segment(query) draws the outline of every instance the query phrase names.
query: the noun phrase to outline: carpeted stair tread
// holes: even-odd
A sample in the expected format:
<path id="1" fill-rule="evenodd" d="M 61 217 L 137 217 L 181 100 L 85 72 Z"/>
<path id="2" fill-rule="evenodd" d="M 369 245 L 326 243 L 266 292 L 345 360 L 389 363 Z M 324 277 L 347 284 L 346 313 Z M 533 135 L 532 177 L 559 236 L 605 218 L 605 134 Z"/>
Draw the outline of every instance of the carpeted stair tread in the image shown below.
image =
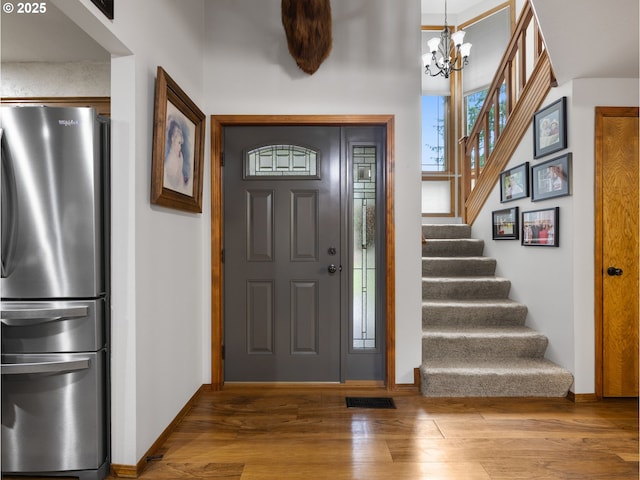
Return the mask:
<path id="1" fill-rule="evenodd" d="M 463 238 L 471 238 L 471 229 L 470 225 L 464 224 L 431 224 L 431 225 L 422 225 L 422 231 L 424 238 L 429 239 Z"/>
<path id="2" fill-rule="evenodd" d="M 491 276 L 495 274 L 496 260 L 492 258 L 477 256 L 472 256 L 468 257 L 424 257 L 422 260 L 422 276 L 440 277 L 445 276 L 449 277 L 464 276 Z"/>
<path id="3" fill-rule="evenodd" d="M 434 359 L 425 369 L 434 373 L 467 373 L 471 372 L 484 375 L 492 373 L 505 374 L 512 370 L 516 370 L 520 373 L 537 373 L 542 371 L 557 372 L 565 371 L 565 369 L 550 361 L 544 358 L 539 359 L 519 358 L 515 358 L 506 363 L 501 359 L 487 359 L 483 360 L 473 359 L 461 359 L 457 360 L 445 359 Z"/>
<path id="4" fill-rule="evenodd" d="M 503 326 L 483 327 L 457 327 L 451 326 L 447 327 L 439 326 L 427 326 L 423 328 L 423 335 L 428 336 L 437 336 L 445 338 L 456 338 L 460 337 L 479 338 L 489 338 L 498 336 L 505 337 L 537 336 L 544 337 L 543 335 L 528 327 L 524 326 L 517 326 L 507 327 Z"/>
<path id="5" fill-rule="evenodd" d="M 498 277 L 489 277 L 481 276 L 479 277 L 423 277 L 422 284 L 423 300 L 434 299 L 470 299 L 474 298 L 491 299 L 507 299 L 511 284 L 509 280 Z"/>
<path id="6" fill-rule="evenodd" d="M 482 256 L 484 248 L 484 241 L 477 239 L 428 239 L 422 246 L 422 257 L 455 257 Z"/>
<path id="7" fill-rule="evenodd" d="M 548 345 L 547 337 L 527 327 L 520 326 L 512 327 L 485 327 L 481 328 L 467 327 L 427 327 L 423 329 L 423 360 L 428 360 L 440 358 L 463 359 L 475 359 L 483 360 L 491 358 L 542 358 Z"/>
<path id="8" fill-rule="evenodd" d="M 527 313 L 527 306 L 507 298 L 502 299 L 432 299 L 423 301 L 422 305 L 423 317 L 423 327 L 440 325 L 445 326 L 462 326 L 467 325 L 480 327 L 491 326 L 511 326 L 524 325 Z"/>
<path id="9" fill-rule="evenodd" d="M 546 359 L 513 358 L 508 361 L 501 359 L 477 360 L 455 360 L 448 359 L 433 359 L 421 366 L 421 391 L 424 396 L 435 397 L 565 397 L 573 379 L 572 374 L 565 369 Z"/>

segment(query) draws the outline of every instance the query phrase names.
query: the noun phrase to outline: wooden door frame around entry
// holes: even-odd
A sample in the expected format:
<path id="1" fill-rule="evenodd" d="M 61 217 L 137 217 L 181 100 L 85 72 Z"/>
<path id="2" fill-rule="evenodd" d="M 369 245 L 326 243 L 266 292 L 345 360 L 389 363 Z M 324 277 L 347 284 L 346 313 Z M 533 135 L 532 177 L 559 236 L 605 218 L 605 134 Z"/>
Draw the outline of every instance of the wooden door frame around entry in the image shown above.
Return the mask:
<path id="1" fill-rule="evenodd" d="M 598 399 L 603 399 L 603 367 L 604 363 L 603 354 L 604 341 L 603 334 L 604 323 L 603 312 L 603 280 L 602 273 L 603 251 L 603 176 L 602 172 L 604 167 L 602 128 L 602 121 L 604 117 L 638 117 L 640 111 L 639 107 L 595 107 L 595 125 L 594 168 L 595 172 L 594 191 L 594 225 L 594 248 L 595 252 L 594 259 L 594 312 L 595 334 L 595 394 Z"/>
<path id="2" fill-rule="evenodd" d="M 222 263 L 223 227 L 222 167 L 223 157 L 222 139 L 224 126 L 274 126 L 297 125 L 342 126 L 381 126 L 386 129 L 385 202 L 386 284 L 385 304 L 386 320 L 385 378 L 387 390 L 396 390 L 395 377 L 395 230 L 394 207 L 394 115 L 211 115 L 211 280 L 211 301 L 212 305 L 211 318 L 211 382 L 213 390 L 221 390 L 224 384 L 223 337 L 223 272 Z"/>

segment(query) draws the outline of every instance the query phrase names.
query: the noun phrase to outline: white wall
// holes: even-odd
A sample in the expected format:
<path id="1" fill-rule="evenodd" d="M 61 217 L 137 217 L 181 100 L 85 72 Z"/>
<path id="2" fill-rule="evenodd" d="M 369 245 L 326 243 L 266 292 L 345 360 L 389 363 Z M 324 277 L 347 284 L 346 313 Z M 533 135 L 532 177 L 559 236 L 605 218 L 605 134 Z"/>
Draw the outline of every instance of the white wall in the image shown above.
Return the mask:
<path id="1" fill-rule="evenodd" d="M 333 47 L 329 57 L 312 76 L 302 73 L 289 54 L 281 21 L 280 0 L 220 0 L 206 6 L 207 42 L 205 57 L 206 98 L 204 111 L 213 114 L 395 114 L 396 149 L 395 181 L 396 251 L 396 382 L 413 383 L 413 369 L 420 364 L 420 320 L 421 316 L 420 263 L 420 11 L 419 0 L 344 0 L 332 2 L 333 34 Z"/>
<path id="2" fill-rule="evenodd" d="M 155 74 L 158 65 L 162 66 L 196 104 L 202 105 L 204 91 L 202 69 L 204 26 L 203 19 L 204 5 L 202 0 L 194 0 L 186 2 L 139 0 L 116 5 L 118 13 L 112 29 L 134 54 L 133 81 L 128 87 L 136 92 L 129 111 L 134 157 L 127 159 L 130 167 L 121 173 L 133 176 L 134 188 L 132 203 L 135 207 L 133 249 L 135 297 L 127 299 L 134 304 L 135 340 L 134 346 L 135 364 L 135 416 L 136 440 L 135 457 L 131 457 L 132 451 L 114 452 L 113 463 L 135 464 L 202 384 L 209 382 L 204 373 L 203 333 L 209 317 L 206 302 L 210 285 L 208 264 L 204 262 L 208 257 L 208 207 L 202 216 L 149 205 Z M 131 331 L 130 327 L 121 330 L 115 317 L 113 326 L 114 342 L 127 342 L 125 333 Z M 126 439 L 128 426 L 115 424 L 119 438 L 114 436 L 114 446 Z M 127 365 L 116 361 L 120 375 L 127 375 Z M 129 93 L 113 90 L 112 95 L 114 103 L 118 101 L 118 96 Z M 115 180 L 123 184 L 130 179 L 121 177 Z M 205 153 L 205 163 L 209 163 L 208 148 Z M 209 204 L 207 187 L 204 205 Z M 152 21 L 148 21 L 150 11 L 154 12 Z M 127 403 L 125 411 L 134 407 Z M 114 193 L 118 187 L 114 181 Z M 124 457 L 120 460 L 116 452 Z"/>
<path id="3" fill-rule="evenodd" d="M 205 148 L 204 214 L 198 215 L 150 205 L 150 179 L 155 76 L 158 65 L 162 66 L 196 104 L 202 106 L 204 95 L 203 66 L 205 25 L 203 0 L 140 0 L 117 3 L 115 20 L 109 21 L 87 0 L 72 3 L 59 1 L 55 4 L 108 50 L 115 54 L 111 65 L 113 145 L 112 188 L 113 197 L 112 364 L 112 464 L 135 465 L 201 385 L 210 381 L 208 371 L 209 279 L 209 196 L 208 179 L 209 149 Z"/>
<path id="4" fill-rule="evenodd" d="M 485 239 L 485 255 L 495 257 L 498 262 L 496 274 L 512 281 L 510 297 L 529 306 L 527 325 L 549 336 L 547 357 L 568 369 L 574 374 L 575 379 L 572 391 L 577 394 L 593 394 L 595 390 L 594 261 L 594 144 L 595 106 L 638 106 L 638 79 L 579 79 L 552 89 L 543 106 L 563 96 L 567 97 L 568 149 L 537 160 L 533 160 L 533 145 L 532 128 L 528 130 L 509 163 L 508 168 L 527 162 L 532 166 L 570 151 L 573 158 L 572 195 L 533 203 L 530 198 L 501 204 L 497 185 L 473 226 L 473 237 Z M 560 206 L 559 248 L 523 247 L 519 241 L 492 241 L 491 211 L 518 205 L 521 211 Z"/>

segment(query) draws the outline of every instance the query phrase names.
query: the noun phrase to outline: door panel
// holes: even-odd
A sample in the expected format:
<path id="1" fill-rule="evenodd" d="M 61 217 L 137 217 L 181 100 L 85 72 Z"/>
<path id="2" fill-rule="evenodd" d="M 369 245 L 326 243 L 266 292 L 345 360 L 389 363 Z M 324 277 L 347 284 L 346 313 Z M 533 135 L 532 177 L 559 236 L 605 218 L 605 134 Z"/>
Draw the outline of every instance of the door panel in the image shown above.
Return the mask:
<path id="1" fill-rule="evenodd" d="M 224 135 L 225 163 L 224 171 L 225 259 L 225 381 L 340 381 L 340 272 L 330 274 L 327 266 L 341 263 L 340 129 L 336 127 L 298 126 L 263 127 L 239 126 L 226 128 Z M 329 255 L 330 248 L 338 250 L 336 255 Z M 269 152 L 269 146 L 273 146 L 273 156 Z"/>
<path id="2" fill-rule="evenodd" d="M 319 286 L 317 281 L 291 281 L 291 323 L 292 340 L 291 351 L 295 354 L 303 353 L 310 354 L 320 354 L 317 334 L 320 324 L 318 299 L 319 293 Z"/>
<path id="3" fill-rule="evenodd" d="M 274 352 L 273 332 L 274 328 L 273 322 L 274 316 L 274 286 L 272 281 L 253 281 L 249 280 L 247 283 L 247 350 L 249 354 L 270 353 Z"/>
<path id="4" fill-rule="evenodd" d="M 274 230 L 273 229 L 273 191 L 254 191 L 248 190 L 246 194 L 247 216 L 248 221 L 247 226 L 247 259 L 250 261 L 273 261 Z"/>
<path id="5" fill-rule="evenodd" d="M 638 111 L 624 113 L 620 110 L 608 109 L 607 114 L 600 116 L 597 122 L 599 145 L 597 162 L 602 180 L 598 195 L 602 210 L 601 241 L 601 263 L 600 268 L 602 291 L 601 299 L 602 319 L 602 395 L 606 397 L 638 396 L 638 227 L 638 181 L 639 177 L 638 166 Z"/>
<path id="6" fill-rule="evenodd" d="M 291 212 L 292 216 L 291 223 L 291 261 L 297 262 L 305 261 L 318 262 L 318 248 L 317 241 L 319 237 L 318 198 L 318 191 L 291 191 Z"/>

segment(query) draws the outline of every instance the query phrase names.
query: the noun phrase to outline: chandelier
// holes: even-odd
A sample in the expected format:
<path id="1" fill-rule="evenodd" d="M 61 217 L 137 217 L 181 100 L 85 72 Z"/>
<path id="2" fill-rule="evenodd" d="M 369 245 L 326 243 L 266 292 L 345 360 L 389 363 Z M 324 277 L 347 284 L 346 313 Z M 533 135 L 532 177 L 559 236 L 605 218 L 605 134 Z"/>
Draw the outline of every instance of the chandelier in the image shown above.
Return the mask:
<path id="1" fill-rule="evenodd" d="M 444 27 L 440 34 L 440 37 L 433 37 L 428 42 L 429 53 L 423 55 L 423 60 L 425 64 L 425 74 L 432 76 L 436 76 L 441 75 L 448 79 L 452 71 L 461 71 L 468 63 L 468 58 L 472 44 L 470 43 L 463 43 L 465 32 L 461 30 L 452 33 L 447 24 L 447 2 L 445 1 L 445 16 Z"/>

